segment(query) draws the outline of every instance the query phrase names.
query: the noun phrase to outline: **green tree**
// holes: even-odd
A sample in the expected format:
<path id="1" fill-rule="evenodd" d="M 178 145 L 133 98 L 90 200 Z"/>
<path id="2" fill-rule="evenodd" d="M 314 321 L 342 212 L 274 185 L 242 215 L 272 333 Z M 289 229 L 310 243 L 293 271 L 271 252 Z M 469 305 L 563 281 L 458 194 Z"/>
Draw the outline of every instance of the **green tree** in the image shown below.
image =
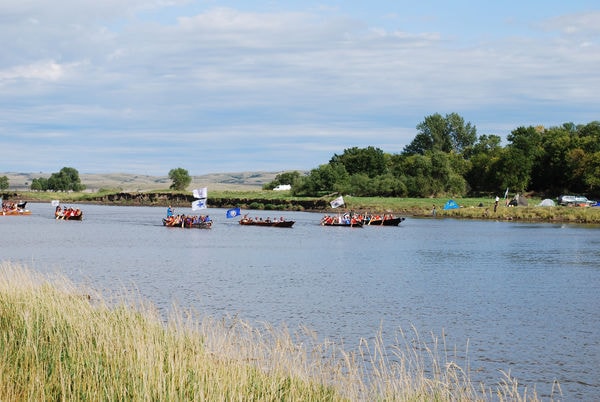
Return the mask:
<path id="1" fill-rule="evenodd" d="M 425 120 L 416 126 L 418 133 L 410 144 L 404 148 L 403 153 L 408 155 L 419 154 L 423 155 L 428 151 L 456 152 L 460 154 L 473 146 L 477 139 L 476 132 L 476 127 L 469 122 L 465 124 L 464 119 L 456 113 L 448 114 L 444 117 L 437 113 L 426 117 Z"/>
<path id="2" fill-rule="evenodd" d="M 554 127 L 543 131 L 541 135 L 541 153 L 531 173 L 531 189 L 540 192 L 561 193 L 566 191 L 572 185 L 571 180 L 571 172 L 569 168 L 569 153 L 573 149 L 577 142 L 577 132 L 575 126 L 570 123 L 559 127 Z"/>
<path id="3" fill-rule="evenodd" d="M 318 168 L 311 170 L 308 176 L 300 177 L 294 187 L 292 187 L 292 194 L 300 196 L 313 196 L 322 195 L 336 191 L 341 191 L 346 187 L 350 176 L 343 165 L 338 163 L 321 164 Z"/>
<path id="4" fill-rule="evenodd" d="M 370 146 L 366 148 L 360 148 L 356 147 L 345 149 L 342 155 L 335 154 L 328 163 L 333 164 L 339 163 L 344 166 L 349 175 L 362 174 L 366 174 L 368 177 L 373 178 L 379 175 L 385 174 L 387 170 L 386 158 L 384 153 L 381 149 Z"/>
<path id="5" fill-rule="evenodd" d="M 1 177 L 0 178 L 0 190 L 5 190 L 9 188 L 9 180 L 7 176 L 3 176 Z"/>
<path id="6" fill-rule="evenodd" d="M 42 178 L 36 178 L 32 179 L 32 182 L 30 186 L 31 190 L 36 191 L 44 191 L 48 190 L 48 179 L 44 178 L 40 177 Z"/>
<path id="7" fill-rule="evenodd" d="M 470 166 L 468 170 L 463 174 L 470 187 L 470 191 L 477 192 L 493 192 L 502 186 L 496 174 L 497 163 L 501 154 L 503 149 L 500 144 L 501 140 L 500 136 L 494 135 L 482 135 L 474 145 L 466 153 Z"/>
<path id="8" fill-rule="evenodd" d="M 30 187 L 32 190 L 43 191 L 49 190 L 56 191 L 81 191 L 85 189 L 85 185 L 82 184 L 77 170 L 71 167 L 63 167 L 58 173 L 52 173 L 48 179 L 42 178 L 33 179 Z"/>
<path id="9" fill-rule="evenodd" d="M 192 180 L 187 170 L 182 168 L 178 168 L 174 169 L 171 169 L 168 174 L 169 177 L 172 181 L 170 188 L 171 189 L 180 191 L 185 190 Z"/>
<path id="10" fill-rule="evenodd" d="M 508 187 L 518 192 L 526 191 L 530 182 L 533 168 L 542 154 L 541 141 L 541 130 L 532 126 L 528 127 L 520 127 L 512 131 L 506 138 L 510 143 L 504 150 L 500 158 L 497 171 L 498 177 L 502 183 L 502 188 Z"/>

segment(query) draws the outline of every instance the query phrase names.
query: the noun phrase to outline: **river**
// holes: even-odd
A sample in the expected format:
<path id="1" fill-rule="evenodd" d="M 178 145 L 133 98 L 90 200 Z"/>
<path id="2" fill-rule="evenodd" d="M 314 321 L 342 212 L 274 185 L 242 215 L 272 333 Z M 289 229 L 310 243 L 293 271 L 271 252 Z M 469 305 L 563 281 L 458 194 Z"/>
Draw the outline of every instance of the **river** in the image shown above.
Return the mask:
<path id="1" fill-rule="evenodd" d="M 297 221 L 292 229 L 239 226 L 236 219 L 226 219 L 224 209 L 206 209 L 215 222 L 211 230 L 166 228 L 160 224 L 166 208 L 77 205 L 85 211 L 83 222 L 54 221 L 51 203 L 29 203 L 32 216 L 0 217 L 0 234 L 3 238 L 0 260 L 22 263 L 39 272 L 59 272 L 74 280 L 108 293 L 133 288 L 163 311 L 175 303 L 213 316 L 236 315 L 249 322 L 312 328 L 321 337 L 343 342 L 346 347 L 356 346 L 361 338 L 372 339 L 381 328 L 384 339 L 392 340 L 399 329 L 443 336 L 446 345 L 464 350 L 474 377 L 489 382 L 501 379 L 501 369 L 544 398 L 549 398 L 555 380 L 560 384 L 563 400 L 599 400 L 600 396 L 600 228 L 576 225 L 419 218 L 408 218 L 398 227 L 368 227 L 354 229 L 319 226 L 320 214 L 300 212 L 242 211 L 258 217 L 281 216 Z M 191 213 L 191 209 L 181 209 L 176 213 Z"/>

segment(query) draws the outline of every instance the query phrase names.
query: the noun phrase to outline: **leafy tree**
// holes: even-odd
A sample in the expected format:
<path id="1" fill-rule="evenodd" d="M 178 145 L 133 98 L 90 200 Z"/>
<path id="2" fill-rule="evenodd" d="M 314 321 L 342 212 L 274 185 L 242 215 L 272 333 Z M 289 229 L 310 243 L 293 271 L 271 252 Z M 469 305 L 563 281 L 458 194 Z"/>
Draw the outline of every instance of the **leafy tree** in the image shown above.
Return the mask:
<path id="1" fill-rule="evenodd" d="M 600 152 L 594 152 L 594 153 L 586 155 L 584 163 L 585 167 L 583 174 L 583 180 L 586 187 L 585 192 L 592 194 L 598 194 L 600 191 Z"/>
<path id="2" fill-rule="evenodd" d="M 555 127 L 544 131 L 541 136 L 541 154 L 533 168 L 531 175 L 531 189 L 544 192 L 547 191 L 556 193 L 565 191 L 570 187 L 571 175 L 568 168 L 569 164 L 569 152 L 573 149 L 577 142 L 577 134 L 575 126 L 571 124 L 566 124 L 561 127 Z"/>
<path id="3" fill-rule="evenodd" d="M 168 175 L 172 182 L 170 189 L 177 190 L 182 191 L 180 190 L 185 190 L 192 180 L 187 170 L 182 168 L 176 168 L 169 171 Z"/>
<path id="4" fill-rule="evenodd" d="M 496 135 L 482 135 L 474 145 L 466 153 L 470 165 L 468 169 L 464 174 L 464 177 L 473 192 L 493 192 L 502 186 L 498 179 L 496 173 L 497 164 L 500 155 L 503 149 L 500 145 L 501 141 L 500 137 Z"/>
<path id="5" fill-rule="evenodd" d="M 4 176 L 0 177 L 0 190 L 4 190 L 8 189 L 9 185 L 9 180 L 7 176 Z"/>
<path id="6" fill-rule="evenodd" d="M 48 179 L 44 178 L 40 177 L 42 178 L 36 178 L 32 179 L 32 182 L 30 186 L 31 190 L 36 191 L 44 191 L 48 190 Z"/>
<path id="7" fill-rule="evenodd" d="M 500 158 L 497 171 L 498 177 L 502 184 L 502 188 L 509 187 L 515 191 L 522 192 L 526 190 L 530 182 L 532 170 L 538 159 L 542 154 L 540 128 L 531 127 L 520 127 L 512 131 L 506 138 L 510 143 L 504 150 Z"/>
<path id="8" fill-rule="evenodd" d="M 395 197 L 402 197 L 407 196 L 408 192 L 404 176 L 398 177 L 388 173 L 388 174 L 378 176 L 373 179 L 372 188 L 372 192 L 368 195 L 372 196 Z"/>
<path id="9" fill-rule="evenodd" d="M 338 163 L 331 163 L 327 164 L 321 165 L 318 168 L 311 170 L 308 176 L 300 177 L 294 187 L 292 187 L 292 195 L 322 195 L 336 191 L 341 191 L 346 187 L 349 177 L 348 173 L 343 165 Z"/>
<path id="10" fill-rule="evenodd" d="M 330 164 L 334 164 L 338 163 L 342 164 L 350 175 L 361 174 L 365 174 L 369 177 L 372 178 L 386 173 L 387 168 L 385 154 L 381 149 L 370 146 L 369 147 L 360 149 L 361 148 L 356 147 L 345 149 L 342 155 L 335 154 L 329 161 Z"/>
<path id="11" fill-rule="evenodd" d="M 33 190 L 42 191 L 52 190 L 53 191 L 81 191 L 85 189 L 85 185 L 82 184 L 77 170 L 71 167 L 63 167 L 58 173 L 52 173 L 48 179 L 44 178 L 33 178 L 30 188 Z"/>
<path id="12" fill-rule="evenodd" d="M 410 144 L 404 148 L 403 153 L 408 155 L 417 154 L 423 155 L 428 151 L 455 152 L 459 154 L 471 147 L 477 141 L 476 131 L 476 127 L 472 126 L 470 122 L 465 124 L 464 119 L 456 113 L 449 114 L 444 117 L 438 113 L 425 117 L 425 120 L 416 126 L 419 132 Z"/>

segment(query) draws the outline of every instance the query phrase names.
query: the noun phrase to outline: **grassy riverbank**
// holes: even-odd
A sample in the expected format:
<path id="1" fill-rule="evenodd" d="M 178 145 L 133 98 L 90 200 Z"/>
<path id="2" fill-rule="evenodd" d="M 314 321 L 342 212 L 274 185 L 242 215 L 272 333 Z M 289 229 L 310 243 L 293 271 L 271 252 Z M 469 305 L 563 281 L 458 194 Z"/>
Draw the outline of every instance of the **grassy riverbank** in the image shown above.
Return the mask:
<path id="1" fill-rule="evenodd" d="M 321 212 L 341 211 L 348 209 L 363 212 L 367 211 L 376 213 L 389 212 L 403 216 L 424 217 L 433 217 L 432 209 L 435 205 L 437 218 L 446 217 L 457 218 L 514 221 L 600 224 L 600 207 L 539 207 L 540 198 L 528 198 L 529 206 L 505 207 L 502 199 L 495 213 L 493 209 L 494 200 L 490 198 L 454 198 L 461 208 L 452 210 L 442 210 L 448 198 L 397 198 L 344 196 L 345 206 L 332 211 L 328 202 L 336 196 L 318 198 L 314 197 L 291 197 L 287 191 L 282 192 L 258 190 L 246 191 L 226 190 L 209 192 L 208 206 L 218 206 L 227 208 L 239 206 L 245 209 L 284 210 L 303 210 Z M 181 207 L 189 207 L 192 193 L 165 190 L 137 193 L 118 193 L 108 190 L 95 193 L 73 193 L 27 192 L 5 194 L 5 199 L 20 199 L 37 202 L 49 202 L 53 199 L 59 199 L 64 203 L 96 203 L 126 205 L 143 205 L 166 206 L 170 204 Z M 120 194 L 118 201 L 109 201 Z M 133 197 L 128 200 L 127 195 Z"/>
<path id="2" fill-rule="evenodd" d="M 521 387 L 510 376 L 503 377 L 492 387 L 471 383 L 469 375 L 433 340 L 429 345 L 414 333 L 404 337 L 407 346 L 398 345 L 386 350 L 380 337 L 371 342 L 363 340 L 355 351 L 347 351 L 332 343 L 308 342 L 310 331 L 303 333 L 303 342 L 294 341 L 295 336 L 286 330 L 270 327 L 255 328 L 237 319 L 214 319 L 179 310 L 166 320 L 151 306 L 126 294 L 106 297 L 91 289 L 84 289 L 59 276 L 45 276 L 20 266 L 5 262 L 0 264 L 0 401 L 30 400 L 226 400 L 355 401 L 362 400 L 513 401 L 538 400 L 536 394 Z"/>

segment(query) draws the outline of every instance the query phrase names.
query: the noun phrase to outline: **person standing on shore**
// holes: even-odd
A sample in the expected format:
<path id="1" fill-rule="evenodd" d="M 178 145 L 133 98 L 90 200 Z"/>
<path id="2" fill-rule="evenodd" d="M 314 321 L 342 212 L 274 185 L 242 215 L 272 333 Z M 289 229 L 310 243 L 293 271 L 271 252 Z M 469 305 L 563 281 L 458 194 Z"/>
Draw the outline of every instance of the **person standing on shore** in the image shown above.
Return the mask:
<path id="1" fill-rule="evenodd" d="M 494 206 L 494 212 L 495 214 L 499 203 L 499 198 L 500 197 L 496 196 Z"/>

